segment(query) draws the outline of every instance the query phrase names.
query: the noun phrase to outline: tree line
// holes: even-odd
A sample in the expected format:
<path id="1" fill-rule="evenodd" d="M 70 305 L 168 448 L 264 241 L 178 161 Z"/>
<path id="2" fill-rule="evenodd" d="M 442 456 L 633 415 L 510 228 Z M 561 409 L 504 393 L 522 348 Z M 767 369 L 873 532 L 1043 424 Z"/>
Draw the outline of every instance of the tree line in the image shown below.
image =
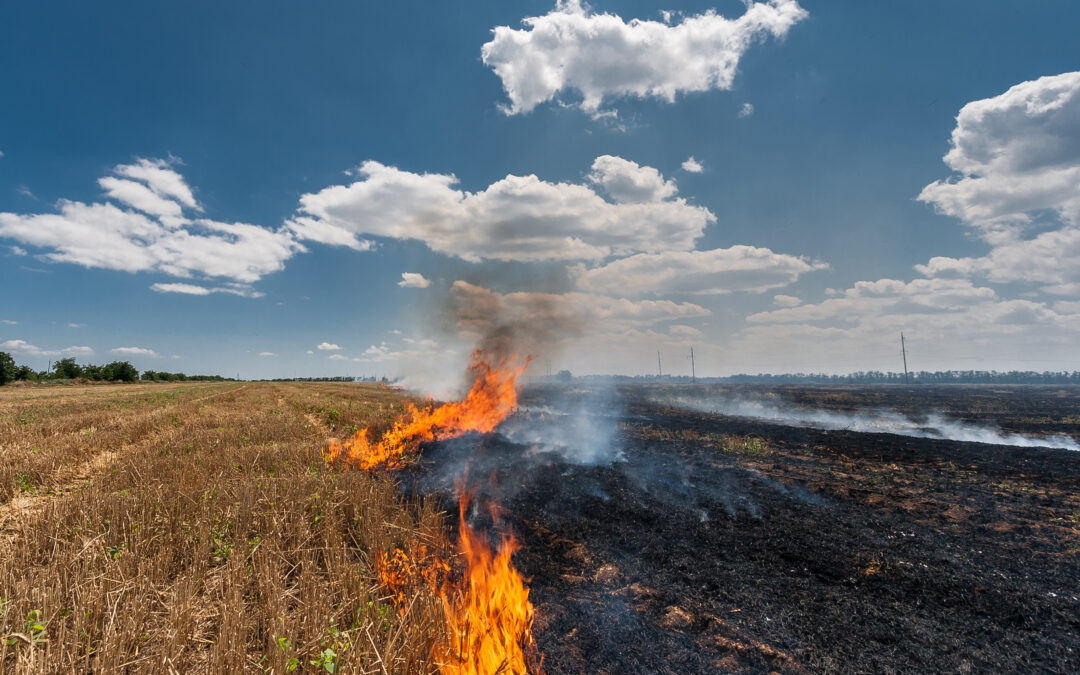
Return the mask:
<path id="1" fill-rule="evenodd" d="M 18 365 L 10 354 L 0 351 L 0 385 L 16 381 L 42 382 L 47 381 L 83 379 L 91 381 L 123 382 L 152 381 L 158 382 L 195 381 L 224 381 L 228 379 L 217 375 L 191 375 L 149 370 L 140 373 L 129 361 L 117 361 L 101 365 L 88 364 L 80 366 L 73 357 L 62 359 L 53 364 L 49 370 L 36 371 L 26 365 Z"/>

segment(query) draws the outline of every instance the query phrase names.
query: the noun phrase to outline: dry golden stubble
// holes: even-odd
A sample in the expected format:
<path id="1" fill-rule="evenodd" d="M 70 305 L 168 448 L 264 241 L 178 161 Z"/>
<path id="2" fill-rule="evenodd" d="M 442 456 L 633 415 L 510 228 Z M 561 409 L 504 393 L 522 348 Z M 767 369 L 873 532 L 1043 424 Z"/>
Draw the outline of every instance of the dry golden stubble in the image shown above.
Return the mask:
<path id="1" fill-rule="evenodd" d="M 444 516 L 431 500 L 402 501 L 393 482 L 357 472 L 337 473 L 324 465 L 320 451 L 326 433 L 307 418 L 319 407 L 339 410 L 341 424 L 372 424 L 400 403 L 400 395 L 386 388 L 312 384 L 249 384 L 176 388 L 173 402 L 144 400 L 140 391 L 120 387 L 112 397 L 93 390 L 90 410 L 74 399 L 66 401 L 66 415 L 89 416 L 94 408 L 125 407 L 125 416 L 142 419 L 139 439 L 125 444 L 115 436 L 99 448 L 110 460 L 94 467 L 77 490 L 49 497 L 14 520 L 13 545 L 0 549 L 0 670 L 20 672 L 68 672 L 75 670 L 218 671 L 244 669 L 277 672 L 327 670 L 345 672 L 431 672 L 430 652 L 442 624 L 436 599 L 419 590 L 401 612 L 374 579 L 372 566 L 376 553 L 421 541 L 429 547 L 447 547 Z M 86 462 L 87 450 L 72 444 L 71 463 Z M 53 472 L 68 471 L 62 460 Z M 42 399 L 27 399 L 29 409 Z"/>

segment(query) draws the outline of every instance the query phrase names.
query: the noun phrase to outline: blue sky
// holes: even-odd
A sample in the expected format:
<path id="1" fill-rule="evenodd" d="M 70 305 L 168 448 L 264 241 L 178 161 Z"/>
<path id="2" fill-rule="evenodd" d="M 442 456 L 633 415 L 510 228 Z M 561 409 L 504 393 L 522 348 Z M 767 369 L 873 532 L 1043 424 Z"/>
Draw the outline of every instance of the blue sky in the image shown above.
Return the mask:
<path id="1" fill-rule="evenodd" d="M 67 353 L 95 363 L 125 357 L 141 368 L 260 377 L 333 374 L 430 376 L 458 372 L 472 343 L 494 324 L 519 323 L 523 351 L 579 372 L 648 372 L 659 348 L 676 374 L 693 344 L 701 373 L 898 369 L 898 331 L 905 330 L 915 368 L 1079 369 L 1080 205 L 1080 91 L 1075 35 L 1080 9 L 1068 2 L 867 3 L 778 0 L 772 4 L 602 2 L 586 8 L 550 2 L 370 3 L 16 3 L 0 11 L 0 345 L 36 367 Z M 570 65 L 555 75 L 534 70 L 541 60 Z M 403 273 L 422 274 L 428 286 L 401 286 Z M 555 24 L 564 26 L 563 42 L 538 39 Z"/>

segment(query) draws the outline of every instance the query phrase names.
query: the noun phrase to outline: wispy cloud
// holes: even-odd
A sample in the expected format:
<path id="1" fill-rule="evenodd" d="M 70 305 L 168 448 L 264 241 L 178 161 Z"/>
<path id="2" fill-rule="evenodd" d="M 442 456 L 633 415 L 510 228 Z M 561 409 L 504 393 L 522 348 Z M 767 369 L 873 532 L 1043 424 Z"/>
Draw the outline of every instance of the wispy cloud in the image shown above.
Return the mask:
<path id="1" fill-rule="evenodd" d="M 44 349 L 20 339 L 15 339 L 0 342 L 0 350 L 33 356 L 64 356 L 83 357 L 92 356 L 94 353 L 93 349 L 87 346 L 71 346 L 60 349 Z"/>
<path id="2" fill-rule="evenodd" d="M 110 350 L 111 353 L 117 355 L 139 357 L 137 356 L 156 358 L 159 356 L 154 350 L 146 348 L 136 347 L 118 347 Z"/>
<path id="3" fill-rule="evenodd" d="M 239 284 L 224 286 L 208 287 L 195 284 L 177 282 L 175 283 L 156 283 L 151 286 L 152 290 L 163 293 L 174 293 L 190 295 L 203 296 L 219 293 L 236 295 L 241 297 L 256 298 L 262 297 L 266 294 L 254 290 L 250 286 Z"/>

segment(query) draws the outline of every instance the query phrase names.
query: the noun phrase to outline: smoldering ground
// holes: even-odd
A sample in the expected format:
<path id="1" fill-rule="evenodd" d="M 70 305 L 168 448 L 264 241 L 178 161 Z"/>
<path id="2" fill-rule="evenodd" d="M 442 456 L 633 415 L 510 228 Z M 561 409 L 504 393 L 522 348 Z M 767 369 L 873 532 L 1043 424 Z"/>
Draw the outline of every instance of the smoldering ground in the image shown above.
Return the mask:
<path id="1" fill-rule="evenodd" d="M 551 519 L 580 516 L 594 500 L 606 501 L 612 489 L 639 493 L 642 507 L 652 503 L 663 509 L 676 508 L 690 512 L 703 521 L 718 517 L 761 516 L 761 510 L 750 495 L 755 489 L 768 489 L 797 501 L 820 504 L 822 499 L 798 486 L 786 486 L 748 467 L 703 465 L 671 453 L 659 453 L 628 431 L 627 422 L 648 421 L 645 417 L 627 415 L 625 400 L 614 386 L 601 384 L 587 387 L 548 385 L 528 387 L 522 392 L 519 409 L 489 435 L 471 434 L 426 445 L 413 479 L 412 489 L 423 493 L 438 492 L 452 498 L 461 487 L 483 501 L 509 504 L 536 482 L 558 476 L 544 510 Z"/>
<path id="2" fill-rule="evenodd" d="M 881 672 L 907 668 L 931 671 L 1023 669 L 1025 663 L 1057 672 L 1076 664 L 1075 538 L 1069 515 L 1074 512 L 1079 454 L 1044 448 L 1020 448 L 879 433 L 832 431 L 677 409 L 645 402 L 639 386 L 597 394 L 585 386 L 525 388 L 519 403 L 533 418 L 510 418 L 493 434 L 433 444 L 422 458 L 434 472 L 451 456 L 471 458 L 469 480 L 477 489 L 502 500 L 501 527 L 512 527 L 521 545 L 514 562 L 527 577 L 537 612 L 536 636 L 551 672 L 701 673 L 724 672 Z M 582 429 L 580 444 L 597 444 L 574 453 L 574 428 Z M 469 514 L 479 523 L 490 517 L 482 507 Z M 560 448 L 535 441 L 560 436 Z M 575 413 L 594 418 L 585 423 L 568 421 Z M 959 412 L 971 399 L 953 401 Z"/>

